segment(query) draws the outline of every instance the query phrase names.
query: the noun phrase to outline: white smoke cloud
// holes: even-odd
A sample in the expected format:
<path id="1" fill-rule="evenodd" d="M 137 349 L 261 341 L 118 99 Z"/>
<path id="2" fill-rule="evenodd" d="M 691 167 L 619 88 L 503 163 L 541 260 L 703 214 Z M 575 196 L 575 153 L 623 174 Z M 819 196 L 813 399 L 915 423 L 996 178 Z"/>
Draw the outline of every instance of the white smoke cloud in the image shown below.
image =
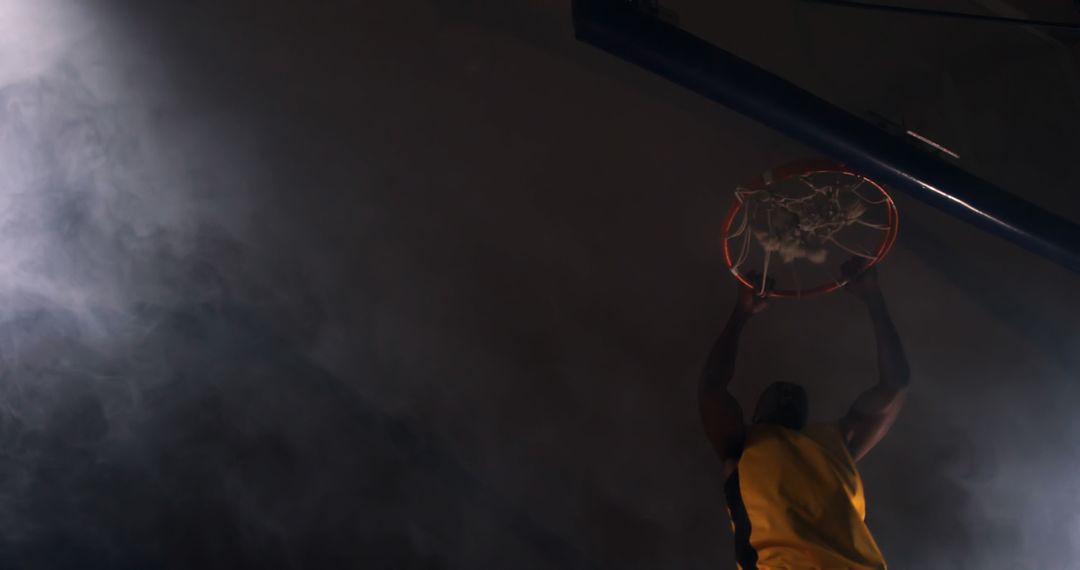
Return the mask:
<path id="1" fill-rule="evenodd" d="M 2 0 L 0 4 L 0 28 L 3 32 L 0 36 L 0 76 L 5 84 L 36 78 L 57 62 L 69 48 L 72 41 L 70 31 L 78 26 L 78 14 L 68 6 L 64 6 L 52 0 L 29 2 L 17 0 Z"/>

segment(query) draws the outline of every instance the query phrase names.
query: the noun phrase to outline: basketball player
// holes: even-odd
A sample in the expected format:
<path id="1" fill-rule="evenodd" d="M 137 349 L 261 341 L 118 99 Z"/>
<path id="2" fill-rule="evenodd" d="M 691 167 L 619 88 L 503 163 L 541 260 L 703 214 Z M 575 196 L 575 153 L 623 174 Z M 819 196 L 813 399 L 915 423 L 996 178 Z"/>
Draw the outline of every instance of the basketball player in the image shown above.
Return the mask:
<path id="1" fill-rule="evenodd" d="M 889 431 L 904 403 L 909 383 L 909 365 L 878 285 L 876 271 L 872 268 L 854 278 L 845 288 L 865 305 L 873 325 L 877 348 L 878 382 L 859 396 L 844 417 L 830 423 L 807 425 L 809 399 L 803 386 L 789 382 L 773 382 L 759 398 L 749 425 L 745 422 L 741 406 L 727 390 L 733 376 L 740 332 L 751 317 L 765 308 L 766 302 L 751 289 L 740 286 L 738 301 L 728 323 L 709 356 L 700 384 L 699 403 L 706 433 L 723 463 L 726 497 L 734 531 L 736 560 L 741 569 L 780 570 L 826 569 L 863 570 L 887 568 L 883 556 L 865 524 L 865 503 L 862 484 L 856 465 Z M 859 266 L 853 261 L 845 266 L 846 274 L 855 275 Z"/>

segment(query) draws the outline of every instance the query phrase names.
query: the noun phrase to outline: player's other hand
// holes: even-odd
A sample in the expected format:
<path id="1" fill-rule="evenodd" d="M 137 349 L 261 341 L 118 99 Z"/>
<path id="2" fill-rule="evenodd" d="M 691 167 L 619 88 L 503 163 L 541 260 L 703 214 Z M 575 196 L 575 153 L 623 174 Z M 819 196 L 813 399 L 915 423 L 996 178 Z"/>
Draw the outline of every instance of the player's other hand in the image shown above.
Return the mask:
<path id="1" fill-rule="evenodd" d="M 767 279 L 765 283 L 764 295 L 760 286 L 761 280 L 761 275 L 755 272 L 747 275 L 747 279 L 754 287 L 748 287 L 741 282 L 738 282 L 738 295 L 736 311 L 745 317 L 752 316 L 762 311 L 768 307 L 767 296 L 774 283 L 773 279 Z"/>
<path id="2" fill-rule="evenodd" d="M 881 295 L 876 267 L 872 266 L 868 267 L 868 260 L 860 258 L 853 258 L 842 265 L 842 272 L 847 281 L 845 290 L 864 301 L 872 299 Z"/>

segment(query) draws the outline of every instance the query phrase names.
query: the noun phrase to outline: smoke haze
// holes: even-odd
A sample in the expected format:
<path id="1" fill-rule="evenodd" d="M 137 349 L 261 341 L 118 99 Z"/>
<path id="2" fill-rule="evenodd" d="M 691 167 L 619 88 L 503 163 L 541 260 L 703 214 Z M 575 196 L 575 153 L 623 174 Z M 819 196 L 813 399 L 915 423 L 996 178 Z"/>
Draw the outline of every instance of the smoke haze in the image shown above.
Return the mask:
<path id="1" fill-rule="evenodd" d="M 786 157 L 812 152 L 572 41 L 568 2 L 443 0 L 361 3 L 0 0 L 0 568 L 732 568 L 731 539 L 720 490 L 720 470 L 697 424 L 695 378 L 735 292 L 720 266 L 715 231 L 732 187 Z M 872 528 L 895 568 L 1070 568 L 1080 549 L 1080 428 L 1077 424 L 1077 278 L 900 196 L 905 228 L 882 276 L 915 370 L 914 396 L 892 436 L 864 462 Z M 848 299 L 837 296 L 806 304 L 776 304 L 746 334 L 736 389 L 745 406 L 772 380 L 796 377 L 808 385 L 818 419 L 836 416 L 875 374 L 869 324 Z M 1045 154 L 1076 155 L 1079 127 L 1006 153 L 1017 166 L 1002 166 L 992 127 L 972 135 L 985 174 L 1015 187 L 1039 159 L 1060 171 L 1030 191 L 1033 199 L 1076 213 L 1075 175 Z M 1019 108 L 1078 124 L 1076 100 L 1049 97 Z M 1011 102 L 980 107 L 989 116 L 1007 116 Z"/>

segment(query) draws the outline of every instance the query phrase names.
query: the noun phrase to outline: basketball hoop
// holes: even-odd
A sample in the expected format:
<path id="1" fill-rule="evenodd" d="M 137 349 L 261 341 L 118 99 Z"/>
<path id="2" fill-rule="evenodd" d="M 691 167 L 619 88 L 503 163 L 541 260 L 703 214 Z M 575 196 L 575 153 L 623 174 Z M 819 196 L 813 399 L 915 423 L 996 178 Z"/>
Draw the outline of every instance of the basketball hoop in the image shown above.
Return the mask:
<path id="1" fill-rule="evenodd" d="M 840 269 L 842 263 L 853 257 L 866 260 L 863 271 L 880 262 L 890 250 L 898 234 L 898 212 L 892 199 L 883 186 L 855 172 L 841 163 L 827 159 L 809 159 L 788 164 L 765 173 L 747 185 L 736 189 L 734 200 L 723 222 L 723 253 L 725 261 L 734 276 L 744 285 L 771 297 L 802 298 L 828 293 L 844 287 L 849 280 Z M 748 275 L 754 273 L 761 275 L 760 282 L 752 282 Z M 770 279 L 777 284 L 766 290 L 765 282 Z M 777 261 L 787 269 L 777 270 Z"/>

